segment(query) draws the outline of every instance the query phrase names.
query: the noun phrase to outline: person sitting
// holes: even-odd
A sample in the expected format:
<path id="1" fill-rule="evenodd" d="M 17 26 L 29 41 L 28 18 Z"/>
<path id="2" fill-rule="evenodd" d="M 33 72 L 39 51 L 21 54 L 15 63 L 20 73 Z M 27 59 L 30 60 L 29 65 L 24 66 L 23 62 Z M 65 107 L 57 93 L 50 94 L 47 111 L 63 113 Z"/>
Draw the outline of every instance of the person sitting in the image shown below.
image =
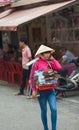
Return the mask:
<path id="1" fill-rule="evenodd" d="M 10 57 L 9 61 L 14 62 L 16 62 L 16 58 L 13 51 L 11 52 L 9 52 L 9 59 Z"/>
<path id="2" fill-rule="evenodd" d="M 77 57 L 75 57 L 75 55 L 70 51 L 64 48 L 63 47 L 60 51 L 60 52 L 62 55 L 61 60 L 60 58 L 60 63 L 63 64 L 68 64 L 73 62 Z"/>

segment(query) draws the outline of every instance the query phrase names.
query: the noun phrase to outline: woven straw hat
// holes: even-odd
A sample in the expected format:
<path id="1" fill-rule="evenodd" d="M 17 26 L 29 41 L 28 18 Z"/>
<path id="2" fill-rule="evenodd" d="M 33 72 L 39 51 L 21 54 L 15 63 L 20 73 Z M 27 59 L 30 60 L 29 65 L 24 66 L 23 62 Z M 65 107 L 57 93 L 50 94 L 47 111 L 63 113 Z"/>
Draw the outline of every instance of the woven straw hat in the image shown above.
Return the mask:
<path id="1" fill-rule="evenodd" d="M 51 54 L 55 52 L 55 50 L 51 48 L 44 45 L 41 45 L 37 51 L 35 55 L 35 57 L 39 57 L 40 54 L 45 52 L 50 51 Z"/>

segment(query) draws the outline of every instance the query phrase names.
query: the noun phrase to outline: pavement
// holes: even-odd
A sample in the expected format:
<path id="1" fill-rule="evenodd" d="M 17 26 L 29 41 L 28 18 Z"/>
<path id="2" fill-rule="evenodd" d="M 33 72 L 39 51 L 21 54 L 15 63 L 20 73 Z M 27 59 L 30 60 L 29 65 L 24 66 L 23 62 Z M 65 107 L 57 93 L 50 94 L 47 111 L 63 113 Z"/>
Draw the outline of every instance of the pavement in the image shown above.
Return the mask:
<path id="1" fill-rule="evenodd" d="M 27 99 L 26 96 L 15 96 L 15 95 L 18 91 L 19 90 L 19 86 L 16 85 L 12 86 L 12 85 L 5 82 L 0 81 L 0 130 L 43 130 L 42 124 L 40 118 L 40 111 L 39 106 L 37 100 L 38 99 Z M 79 130 L 79 89 L 78 91 L 72 92 L 67 93 L 67 97 L 66 98 L 62 98 L 62 97 L 57 98 L 57 107 L 58 115 L 57 126 L 57 130 Z M 51 130 L 50 112 L 49 108 L 47 114 L 48 118 L 49 130 Z M 48 106 L 47 106 L 48 108 L 50 107 Z"/>

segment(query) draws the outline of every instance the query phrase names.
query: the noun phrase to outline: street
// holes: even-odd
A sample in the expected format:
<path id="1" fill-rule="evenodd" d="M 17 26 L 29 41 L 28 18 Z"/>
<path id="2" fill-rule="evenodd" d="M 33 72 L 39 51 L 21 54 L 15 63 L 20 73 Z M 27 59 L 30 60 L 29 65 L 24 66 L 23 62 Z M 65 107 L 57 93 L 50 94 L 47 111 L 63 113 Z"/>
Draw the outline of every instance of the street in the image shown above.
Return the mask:
<path id="1" fill-rule="evenodd" d="M 39 106 L 37 102 L 37 99 L 27 99 L 26 96 L 16 96 L 14 95 L 18 92 L 19 88 L 17 85 L 13 86 L 7 83 L 5 84 L 1 82 L 0 83 L 0 130 L 43 130 L 42 124 L 40 118 L 40 111 Z M 66 98 L 61 98 L 63 97 L 57 98 L 58 120 L 57 123 L 57 130 L 79 130 L 79 91 L 76 91 L 72 93 L 68 93 L 68 97 Z M 49 130 L 51 130 L 50 116 L 50 112 L 48 108 L 48 116 Z"/>

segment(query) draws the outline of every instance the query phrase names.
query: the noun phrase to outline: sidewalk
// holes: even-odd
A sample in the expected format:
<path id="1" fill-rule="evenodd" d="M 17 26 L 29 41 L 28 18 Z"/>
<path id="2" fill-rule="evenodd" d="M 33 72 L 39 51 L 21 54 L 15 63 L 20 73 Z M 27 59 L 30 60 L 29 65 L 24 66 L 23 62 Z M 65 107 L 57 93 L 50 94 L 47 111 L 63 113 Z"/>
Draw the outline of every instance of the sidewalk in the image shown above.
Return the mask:
<path id="1" fill-rule="evenodd" d="M 26 99 L 26 96 L 15 96 L 15 95 L 18 91 L 19 88 L 16 86 L 12 87 L 12 86 L 6 83 L 5 85 L 2 83 L 0 83 L 0 130 L 43 130 L 40 118 L 40 113 L 39 106 L 36 99 L 35 100 L 31 99 Z M 58 119 L 57 126 L 57 130 L 78 130 L 79 128 L 79 102 L 73 102 L 73 98 L 75 97 L 69 97 L 67 98 L 61 98 L 57 99 L 58 113 Z M 50 112 L 48 109 L 48 114 L 49 130 L 51 130 L 50 117 Z M 77 94 L 77 99 L 79 99 L 79 97 Z"/>

